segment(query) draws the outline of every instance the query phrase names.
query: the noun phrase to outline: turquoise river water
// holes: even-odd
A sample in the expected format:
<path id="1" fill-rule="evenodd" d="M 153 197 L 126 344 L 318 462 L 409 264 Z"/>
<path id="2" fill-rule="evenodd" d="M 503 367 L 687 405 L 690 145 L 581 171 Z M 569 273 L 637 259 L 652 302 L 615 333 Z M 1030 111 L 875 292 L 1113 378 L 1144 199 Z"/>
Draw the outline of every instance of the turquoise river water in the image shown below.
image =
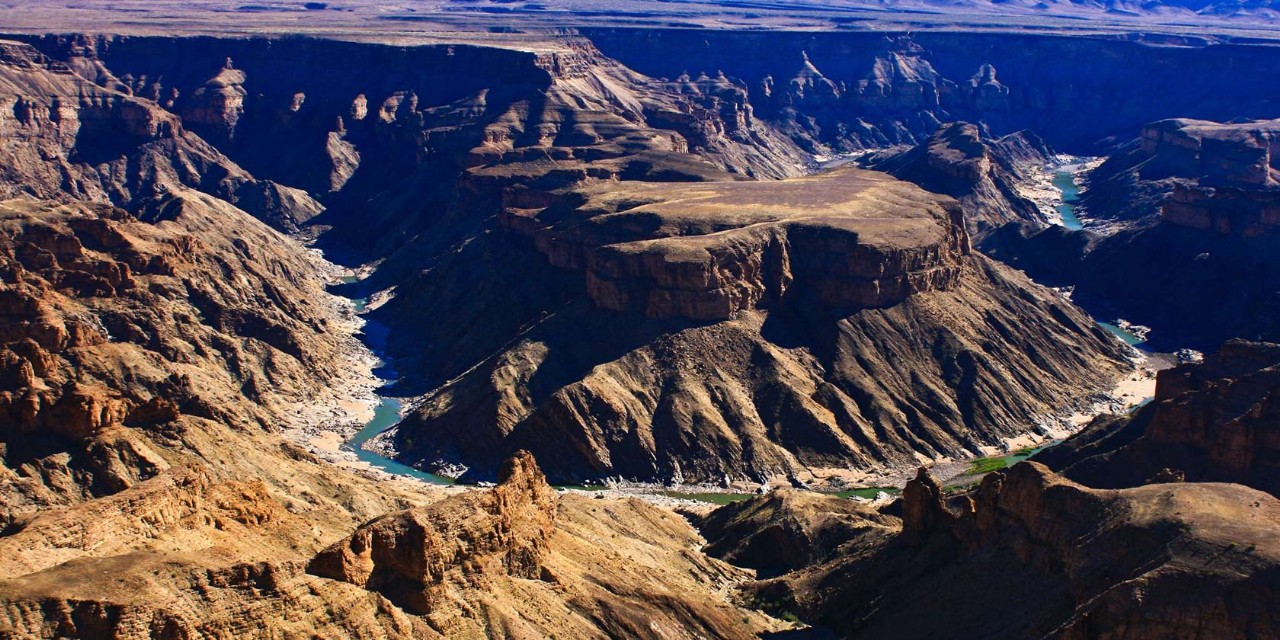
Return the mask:
<path id="1" fill-rule="evenodd" d="M 1062 194 L 1061 198 L 1062 202 L 1055 208 L 1061 216 L 1063 226 L 1072 230 L 1078 230 L 1083 228 L 1083 224 L 1077 216 L 1075 210 L 1075 206 L 1079 201 L 1079 188 L 1074 174 L 1069 167 L 1057 172 L 1051 182 Z"/>

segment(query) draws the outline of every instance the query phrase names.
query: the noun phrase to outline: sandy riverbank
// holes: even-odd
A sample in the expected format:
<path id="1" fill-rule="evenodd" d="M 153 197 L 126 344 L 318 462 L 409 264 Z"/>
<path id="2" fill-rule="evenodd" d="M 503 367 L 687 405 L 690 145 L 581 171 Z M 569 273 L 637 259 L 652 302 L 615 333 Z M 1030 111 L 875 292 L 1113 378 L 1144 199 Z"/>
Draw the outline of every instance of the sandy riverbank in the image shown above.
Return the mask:
<path id="1" fill-rule="evenodd" d="M 447 488 L 408 476 L 390 473 L 358 458 L 356 454 L 343 446 L 366 424 L 373 419 L 376 407 L 383 401 L 376 391 L 386 383 L 373 373 L 382 362 L 358 337 L 365 323 L 352 300 L 331 294 L 318 303 L 331 305 L 331 327 L 347 339 L 342 375 L 327 387 L 319 390 L 309 402 L 296 406 L 291 414 L 284 417 L 284 438 L 321 460 L 374 480 L 401 483 L 406 488 L 420 492 L 426 490 L 439 491 Z M 330 285 L 337 285 L 349 279 L 367 276 L 367 271 L 354 271 L 334 264 L 326 260 L 320 251 L 311 248 L 310 252 L 317 270 L 324 275 Z"/>
<path id="2" fill-rule="evenodd" d="M 336 329 L 347 334 L 351 341 L 347 373 L 329 388 L 318 392 L 316 401 L 297 408 L 285 436 L 320 459 L 377 480 L 408 483 L 418 489 L 438 490 L 442 487 L 408 476 L 390 473 L 361 458 L 344 446 L 372 419 L 381 400 L 376 391 L 385 383 L 373 374 L 381 360 L 357 338 L 365 322 L 351 300 L 333 294 L 328 302 L 333 305 Z M 1125 412 L 1154 394 L 1155 371 L 1168 365 L 1134 350 L 1135 370 L 1106 393 L 1090 397 L 1088 406 L 1078 407 L 1075 413 L 1044 419 L 1030 432 L 982 449 L 981 456 L 1000 456 L 1065 438 L 1082 428 L 1098 414 Z M 792 478 L 779 476 L 763 484 L 743 479 L 724 486 L 716 485 L 668 487 L 660 484 L 638 483 L 617 483 L 591 494 L 607 498 L 637 498 L 666 507 L 698 512 L 717 506 L 703 500 L 673 496 L 673 492 L 689 494 L 751 494 L 792 485 Z M 915 473 L 915 464 L 906 467 L 864 470 L 814 468 L 796 478 L 813 489 L 834 492 L 867 487 L 902 487 Z M 930 458 L 919 456 L 918 465 L 929 467 L 942 482 L 963 476 L 974 458 Z M 314 252 L 319 267 L 335 284 L 365 275 L 328 263 L 318 251 Z M 456 486 L 454 492 L 469 489 Z"/>
<path id="3" fill-rule="evenodd" d="M 1083 186 L 1083 177 L 1103 162 L 1105 158 L 1092 158 L 1064 155 L 1058 155 L 1050 164 L 1032 169 L 1027 180 L 1013 186 L 1019 194 L 1036 204 L 1046 222 L 1057 225 L 1063 224 L 1062 215 L 1057 207 L 1063 204 L 1062 192 L 1053 182 L 1057 174 L 1066 171 L 1073 175 L 1077 184 Z M 1087 212 L 1077 207 L 1076 212 L 1082 223 L 1088 228 L 1089 222 L 1080 215 L 1087 216 Z"/>

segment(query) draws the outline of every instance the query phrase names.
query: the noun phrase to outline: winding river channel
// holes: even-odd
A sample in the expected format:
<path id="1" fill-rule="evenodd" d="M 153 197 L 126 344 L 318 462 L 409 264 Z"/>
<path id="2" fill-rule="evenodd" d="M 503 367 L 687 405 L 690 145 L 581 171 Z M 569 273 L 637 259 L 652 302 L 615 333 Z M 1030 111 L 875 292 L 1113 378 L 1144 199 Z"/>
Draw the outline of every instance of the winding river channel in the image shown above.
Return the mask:
<path id="1" fill-rule="evenodd" d="M 1080 189 L 1077 180 L 1081 165 L 1077 164 L 1072 164 L 1059 167 L 1055 170 L 1051 183 L 1060 193 L 1060 201 L 1055 207 L 1061 218 L 1061 226 L 1071 230 L 1079 230 L 1085 227 L 1077 214 L 1076 207 L 1080 200 Z M 1141 338 L 1113 323 L 1097 321 L 1099 326 L 1122 340 L 1128 345 L 1139 348 L 1143 342 Z"/>
<path id="2" fill-rule="evenodd" d="M 1062 226 L 1071 230 L 1078 230 L 1083 229 L 1083 224 L 1076 214 L 1075 206 L 1079 201 L 1079 187 L 1076 181 L 1076 165 L 1069 165 L 1058 169 L 1052 180 L 1052 185 L 1061 192 L 1061 202 L 1055 207 L 1062 219 Z"/>
<path id="3" fill-rule="evenodd" d="M 373 417 L 349 440 L 344 444 L 344 448 L 354 453 L 358 459 L 391 474 L 408 476 L 434 484 L 454 484 L 453 480 L 417 469 L 363 448 L 364 443 L 400 422 L 403 405 L 402 400 L 377 393 L 380 401 L 375 408 Z M 357 314 L 361 314 L 364 321 L 362 329 L 365 342 L 380 360 L 375 372 L 386 386 L 392 384 L 399 378 L 391 364 L 384 359 L 382 346 L 386 343 L 387 327 L 363 314 L 367 311 L 368 297 L 349 298 Z M 343 277 L 342 282 L 347 285 L 358 281 L 356 277 Z"/>

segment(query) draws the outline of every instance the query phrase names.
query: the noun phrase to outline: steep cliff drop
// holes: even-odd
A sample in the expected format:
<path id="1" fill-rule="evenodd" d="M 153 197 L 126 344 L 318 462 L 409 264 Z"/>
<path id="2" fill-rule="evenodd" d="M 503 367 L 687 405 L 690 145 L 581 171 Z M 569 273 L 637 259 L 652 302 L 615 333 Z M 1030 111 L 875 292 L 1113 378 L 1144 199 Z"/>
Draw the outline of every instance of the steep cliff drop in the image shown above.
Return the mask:
<path id="1" fill-rule="evenodd" d="M 1016 185 L 1028 179 L 1029 171 L 1048 165 L 1055 154 L 1033 133 L 1021 132 L 994 139 L 983 136 L 976 125 L 965 123 L 943 124 L 926 142 L 904 150 L 891 150 L 872 153 L 858 159 L 859 166 L 886 172 L 930 191 L 955 197 L 964 209 L 966 225 L 977 246 L 994 229 L 1009 223 L 1026 223 L 1034 227 L 1045 227 L 1048 221 L 1035 203 L 1020 194 Z"/>
<path id="2" fill-rule="evenodd" d="M 883 516 L 865 507 L 862 515 L 838 516 L 841 505 L 832 501 L 827 519 L 844 518 L 850 525 L 838 530 L 846 542 L 811 565 L 748 587 L 750 597 L 773 612 L 789 612 L 851 638 L 966 636 L 990 638 L 1262 638 L 1276 633 L 1274 611 L 1280 600 L 1275 584 L 1280 558 L 1274 530 L 1280 522 L 1280 502 L 1268 494 L 1235 484 L 1155 484 L 1120 490 L 1097 490 L 1074 483 L 1031 461 L 989 475 L 978 489 L 966 495 L 946 497 L 925 471 L 904 490 L 900 524 L 880 525 Z M 706 531 L 714 541 L 725 529 L 718 527 Z"/>
<path id="3" fill-rule="evenodd" d="M 528 453 L 522 452 L 505 462 L 496 488 L 455 496 L 426 507 L 391 514 L 364 525 L 351 536 L 322 551 L 308 564 L 308 573 L 375 591 L 405 610 L 423 616 L 426 637 L 474 637 L 496 629 L 507 637 L 599 637 L 748 638 L 786 626 L 757 613 L 747 613 L 711 593 L 742 583 L 747 573 L 688 550 L 701 542 L 678 516 L 639 501 L 604 502 L 573 495 L 557 496 Z"/>
<path id="4" fill-rule="evenodd" d="M 646 502 L 597 499 L 551 489 L 550 481 L 625 477 L 650 481 L 811 481 L 874 469 L 902 469 L 939 456 L 966 456 L 1043 427 L 1129 367 L 1124 350 L 1066 298 L 972 251 L 964 214 L 1000 186 L 990 139 L 961 124 L 935 138 L 937 162 L 959 160 L 966 184 L 958 203 L 884 174 L 849 169 L 809 176 L 809 154 L 925 141 L 939 122 L 963 116 L 998 134 L 1033 121 L 1071 145 L 1143 116 L 1158 103 L 1147 93 L 1095 123 L 1124 77 L 1086 64 L 1097 51 L 1152 55 L 1146 43 L 1027 39 L 1026 56 L 996 60 L 997 35 L 930 34 L 938 48 L 882 34 L 752 34 L 748 47 L 775 57 L 767 70 L 735 44 L 712 57 L 682 56 L 720 36 L 684 31 L 601 35 L 630 58 L 650 36 L 675 44 L 644 64 L 705 66 L 706 72 L 635 72 L 578 34 L 484 33 L 483 44 L 371 37 L 384 43 L 292 38 L 33 36 L 0 43 L 0 338 L 0 636 L 25 637 L 750 637 L 790 628 L 789 613 L 851 633 L 938 632 L 927 613 L 948 605 L 948 634 L 1088 636 L 1096 630 L 1177 631 L 1190 614 L 1209 635 L 1274 635 L 1275 500 L 1245 487 L 1189 483 L 1102 490 L 1077 485 L 1030 463 L 990 477 L 979 491 L 953 498 L 924 473 L 884 513 L 814 492 L 773 494 L 701 520 L 715 554 L 774 576 L 765 582 L 702 552 L 704 540 L 685 518 Z M 373 379 L 349 308 L 324 291 L 338 271 L 280 231 L 315 233 L 328 251 L 368 266 L 393 355 L 406 374 L 395 391 L 420 400 L 389 442 L 410 462 L 498 482 L 490 489 L 436 488 L 320 461 L 297 442 L 350 412 Z M 1242 46 L 1168 48 L 1178 71 L 1230 90 L 1240 78 L 1205 75 Z M 1026 73 L 1047 61 L 1081 72 L 1061 93 Z M 1198 113 L 1213 115 L 1241 100 L 1208 90 Z M 1173 217 L 1197 227 L 1205 216 L 1181 210 Z M 312 2 L 296 12 L 346 13 Z M 1031 137 L 1000 138 L 1033 152 Z M 1253 396 L 1221 393 L 1231 408 Z"/>
<path id="5" fill-rule="evenodd" d="M 0 200 L 0 464 L 0 635 L 20 637 L 237 637 L 257 633 L 375 638 L 434 635 L 436 619 L 412 602 L 392 602 L 377 591 L 304 572 L 314 555 L 377 516 L 437 501 L 443 491 L 323 462 L 300 445 L 302 432 L 321 433 L 359 406 L 373 360 L 356 341 L 349 307 L 324 291 L 337 270 L 263 222 L 293 230 L 321 207 L 307 194 L 259 181 L 213 144 L 241 155 L 233 143 L 256 116 L 251 76 L 225 59 L 182 101 L 157 76 L 113 75 L 93 51 L 94 39 L 74 39 L 62 63 L 22 43 L 0 46 L 1 155 Z M 747 575 L 695 552 L 700 540 L 688 523 L 648 505 L 569 499 L 557 527 L 537 580 L 577 585 L 571 609 L 559 586 L 542 589 L 537 612 L 557 611 L 545 626 L 567 635 L 677 637 L 694 628 L 702 636 L 747 637 L 787 625 L 732 603 L 723 594 Z M 560 503 L 527 457 L 494 497 L 512 514 L 530 490 L 548 517 Z M 607 587 L 569 577 L 582 574 L 573 557 L 617 568 Z M 472 581 L 464 597 L 503 609 L 501 588 Z M 480 493 L 435 508 L 433 517 L 467 518 Z M 478 633 L 505 633 L 511 618 L 455 623 Z M 631 558 L 642 558 L 663 575 L 654 586 L 651 572 L 634 572 Z M 334 143 L 335 157 L 355 160 L 354 149 Z M 445 565 L 470 576 L 470 567 L 450 557 Z M 527 603 L 521 583 L 505 597 Z M 607 539 L 611 552 L 593 556 Z"/>
<path id="6" fill-rule="evenodd" d="M 765 578 L 745 588 L 749 597 L 769 612 L 795 615 L 849 637 L 882 638 L 966 635 L 994 638 L 1253 638 L 1276 634 L 1280 551 L 1274 531 L 1280 520 L 1280 501 L 1276 500 L 1274 396 L 1277 390 L 1278 345 L 1235 341 L 1200 365 L 1187 365 L 1162 372 L 1157 400 L 1132 415 L 1101 417 L 1086 430 L 1024 462 L 991 474 L 972 490 L 943 488 L 925 468 L 905 488 L 901 499 L 876 507 L 831 497 L 781 491 L 717 510 L 699 522 L 713 555 L 760 571 Z"/>
<path id="7" fill-rule="evenodd" d="M 1280 433 L 1276 413 L 1280 389 L 1280 345 L 1232 340 L 1200 364 L 1188 364 L 1160 372 L 1154 400 L 1130 416 L 1099 418 L 1078 434 L 1036 458 L 1075 481 L 1102 488 L 1130 487 L 1153 481 L 1228 482 L 1242 484 L 1280 496 Z"/>

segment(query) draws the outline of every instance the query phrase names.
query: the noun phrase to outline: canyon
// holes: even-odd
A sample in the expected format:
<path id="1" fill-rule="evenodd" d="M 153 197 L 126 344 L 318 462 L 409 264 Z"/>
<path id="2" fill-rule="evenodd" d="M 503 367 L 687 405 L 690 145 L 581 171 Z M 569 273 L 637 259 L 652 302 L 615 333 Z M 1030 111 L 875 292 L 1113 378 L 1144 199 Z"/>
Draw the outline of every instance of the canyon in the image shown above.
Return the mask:
<path id="1" fill-rule="evenodd" d="M 0 8 L 0 299 L 0 636 L 22 638 L 568 638 L 748 638 L 827 633 L 837 637 L 1254 638 L 1277 634 L 1276 376 L 1274 244 L 1280 174 L 1274 10 L 1267 4 L 825 3 L 485 2 L 232 4 L 198 1 Z M 1035 185 L 1078 156 L 1093 158 L 1079 174 L 1081 229 L 1064 228 Z M 1150 327 L 1145 352 L 1128 346 L 1095 320 L 1125 319 Z M 375 408 L 404 407 L 393 427 L 350 449 Z"/>
<path id="2" fill-rule="evenodd" d="M 1022 269 L 1044 284 L 1073 287 L 1073 300 L 1096 313 L 1125 318 L 1152 328 L 1152 339 L 1162 348 L 1187 346 L 1207 351 L 1233 337 L 1261 340 L 1280 340 L 1275 321 L 1277 275 L 1275 222 L 1277 189 L 1275 143 L 1276 122 L 1267 120 L 1227 123 L 1173 118 L 1146 124 L 1137 138 L 1091 172 L 1082 204 L 1105 229 L 1103 233 L 1008 225 L 990 234 L 982 248 L 990 255 Z"/>

